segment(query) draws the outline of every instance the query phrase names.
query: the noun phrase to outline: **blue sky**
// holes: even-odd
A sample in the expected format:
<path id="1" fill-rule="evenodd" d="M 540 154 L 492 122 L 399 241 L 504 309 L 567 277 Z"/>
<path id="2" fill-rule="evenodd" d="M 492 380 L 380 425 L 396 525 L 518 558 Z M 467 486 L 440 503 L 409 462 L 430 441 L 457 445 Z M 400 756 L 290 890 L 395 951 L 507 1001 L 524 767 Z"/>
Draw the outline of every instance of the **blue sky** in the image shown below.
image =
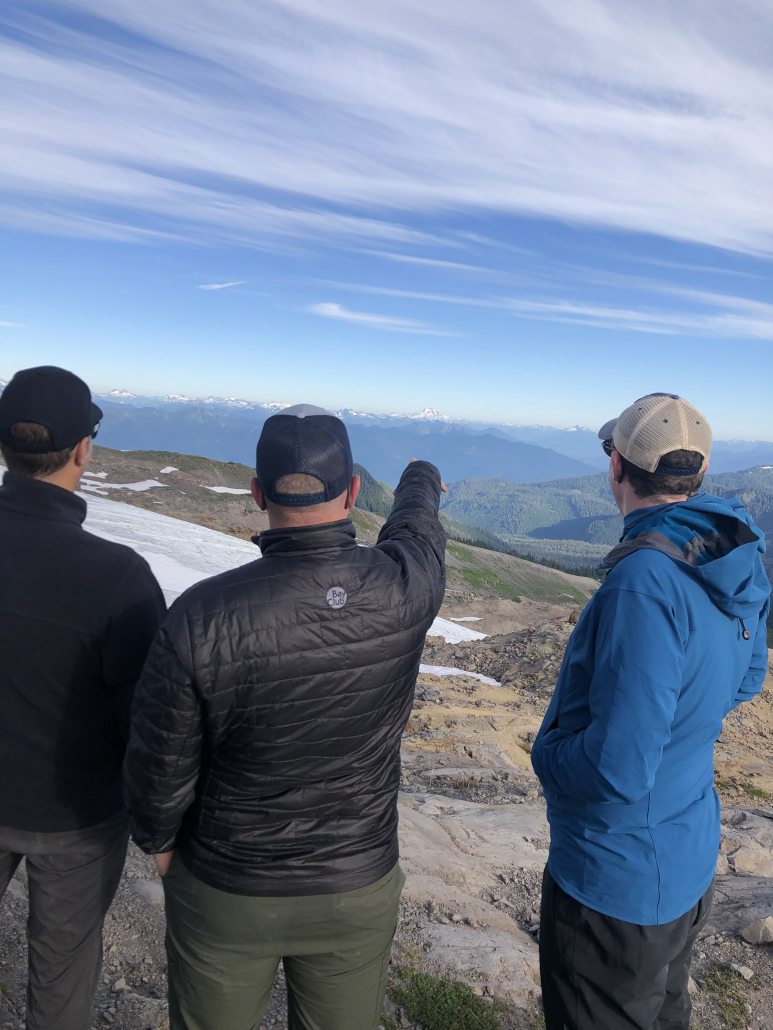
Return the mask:
<path id="1" fill-rule="evenodd" d="M 770 280 L 773 245 L 773 74 L 768 47 L 773 12 L 758 2 L 589 0 L 553 5 L 528 0 L 358 3 L 341 0 L 283 2 L 90 0 L 79 4 L 7 3 L 5 13 L 6 137 L 2 377 L 30 364 L 54 362 L 75 369 L 98 391 L 119 387 L 150 394 L 229 395 L 402 413 L 430 405 L 457 417 L 595 427 L 643 393 L 665 389 L 683 393 L 705 411 L 719 437 L 773 438 L 773 308 Z"/>

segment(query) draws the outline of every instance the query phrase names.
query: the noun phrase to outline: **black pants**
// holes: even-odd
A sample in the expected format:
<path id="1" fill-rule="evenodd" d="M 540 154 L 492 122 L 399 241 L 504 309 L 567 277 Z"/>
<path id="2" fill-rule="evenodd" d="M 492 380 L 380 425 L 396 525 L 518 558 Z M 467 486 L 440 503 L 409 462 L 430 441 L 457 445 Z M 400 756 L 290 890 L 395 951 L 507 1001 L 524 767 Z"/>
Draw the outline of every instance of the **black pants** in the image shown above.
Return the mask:
<path id="1" fill-rule="evenodd" d="M 104 918 L 115 894 L 124 865 L 128 840 L 128 819 L 124 812 L 90 828 L 57 834 L 24 832 L 0 827 L 0 899 L 4 893 L 22 858 L 26 858 L 29 889 L 28 939 L 29 943 L 29 976 L 27 1000 L 27 1030 L 87 1030 L 92 1026 L 91 1010 L 102 961 L 102 931 Z"/>
<path id="2" fill-rule="evenodd" d="M 714 888 L 713 882 L 698 904 L 678 919 L 662 925 L 642 926 L 606 916 L 581 904 L 557 886 L 546 866 L 543 881 L 540 930 L 540 960 L 543 1000 L 547 1030 L 689 1030 L 691 1009 L 688 987 L 693 945 L 710 912 Z"/>

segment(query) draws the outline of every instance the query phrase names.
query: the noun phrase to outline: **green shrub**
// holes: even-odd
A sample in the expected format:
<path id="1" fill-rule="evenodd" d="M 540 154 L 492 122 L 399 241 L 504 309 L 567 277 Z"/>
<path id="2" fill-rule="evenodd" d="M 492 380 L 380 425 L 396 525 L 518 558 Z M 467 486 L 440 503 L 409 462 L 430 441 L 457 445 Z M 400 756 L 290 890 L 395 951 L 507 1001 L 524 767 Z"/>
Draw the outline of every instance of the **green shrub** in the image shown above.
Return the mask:
<path id="1" fill-rule="evenodd" d="M 703 987 L 716 996 L 721 1016 L 727 1026 L 733 1030 L 745 1030 L 748 1024 L 748 1015 L 744 993 L 745 983 L 740 974 L 722 962 L 713 966 L 703 977 Z M 755 975 L 748 985 L 753 989 L 758 989 L 761 981 Z"/>
<path id="2" fill-rule="evenodd" d="M 410 1020 L 421 1024 L 425 1030 L 499 1030 L 500 1022 L 496 1014 L 496 1003 L 492 1004 L 475 995 L 469 985 L 420 973 L 412 969 L 400 968 L 395 972 L 400 982 L 390 990 L 391 999 L 402 1007 Z"/>

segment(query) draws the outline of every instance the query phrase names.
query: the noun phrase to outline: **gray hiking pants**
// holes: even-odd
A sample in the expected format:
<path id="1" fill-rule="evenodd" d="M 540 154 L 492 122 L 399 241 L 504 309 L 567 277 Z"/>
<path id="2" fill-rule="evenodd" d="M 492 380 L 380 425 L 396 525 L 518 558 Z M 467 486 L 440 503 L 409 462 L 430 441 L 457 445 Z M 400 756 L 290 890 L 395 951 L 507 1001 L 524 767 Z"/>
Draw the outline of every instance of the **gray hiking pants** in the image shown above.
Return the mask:
<path id="1" fill-rule="evenodd" d="M 709 919 L 714 890 L 714 882 L 690 911 L 670 922 L 658 925 L 637 925 L 608 916 L 584 906 L 555 883 L 546 865 L 543 880 L 540 928 L 540 965 L 546 1030 L 690 1030 L 691 1007 L 688 986 L 694 941 Z"/>
<path id="2" fill-rule="evenodd" d="M 104 918 L 115 894 L 124 865 L 128 841 L 128 818 L 125 812 L 86 829 L 58 833 L 35 833 L 0 827 L 0 899 L 22 859 L 26 859 L 29 889 L 28 939 L 29 943 L 29 977 L 27 997 L 27 1030 L 88 1030 L 91 1026 L 92 1004 L 102 963 L 102 931 Z"/>

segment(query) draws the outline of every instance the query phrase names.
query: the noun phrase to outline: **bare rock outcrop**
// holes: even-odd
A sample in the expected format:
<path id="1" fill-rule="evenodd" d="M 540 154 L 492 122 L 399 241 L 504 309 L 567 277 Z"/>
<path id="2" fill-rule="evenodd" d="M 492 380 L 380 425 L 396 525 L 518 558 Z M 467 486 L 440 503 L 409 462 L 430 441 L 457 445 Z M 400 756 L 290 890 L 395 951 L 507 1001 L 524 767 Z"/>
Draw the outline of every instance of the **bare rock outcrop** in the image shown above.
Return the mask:
<path id="1" fill-rule="evenodd" d="M 773 877 L 773 812 L 732 807 L 722 811 L 722 834 L 720 848 L 722 854 L 726 857 L 729 869 L 738 874 Z"/>
<path id="2" fill-rule="evenodd" d="M 546 861 L 548 832 L 544 809 L 527 803 L 519 805 L 478 804 L 431 795 L 413 797 L 413 806 L 400 805 L 401 864 L 406 875 L 404 897 L 408 905 L 427 914 L 417 928 L 426 969 L 455 979 L 484 980 L 495 995 L 520 1008 L 531 1008 L 539 998 L 537 945 L 520 923 L 531 921 L 532 911 L 504 897 L 504 884 L 510 884 L 515 872 L 537 882 Z"/>

